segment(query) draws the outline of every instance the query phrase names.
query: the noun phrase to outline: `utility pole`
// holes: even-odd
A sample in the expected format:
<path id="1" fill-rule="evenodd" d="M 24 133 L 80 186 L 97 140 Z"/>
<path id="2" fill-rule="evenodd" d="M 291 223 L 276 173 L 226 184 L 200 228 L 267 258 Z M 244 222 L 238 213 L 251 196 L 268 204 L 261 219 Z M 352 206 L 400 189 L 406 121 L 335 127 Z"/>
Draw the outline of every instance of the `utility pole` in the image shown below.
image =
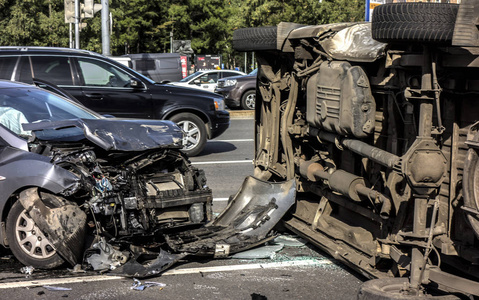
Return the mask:
<path id="1" fill-rule="evenodd" d="M 69 23 L 69 48 L 74 48 L 73 35 L 73 28 L 72 23 Z"/>
<path id="2" fill-rule="evenodd" d="M 173 31 L 171 31 L 170 34 L 170 53 L 173 53 Z"/>
<path id="3" fill-rule="evenodd" d="M 80 49 L 80 36 L 79 32 L 80 20 L 80 2 L 79 0 L 75 0 L 74 4 L 75 6 L 75 49 Z"/>
<path id="4" fill-rule="evenodd" d="M 245 56 L 244 59 L 245 59 L 244 63 L 245 69 L 244 68 L 246 74 L 247 72 L 247 52 L 245 52 Z"/>
<path id="5" fill-rule="evenodd" d="M 102 36 L 102 54 L 107 56 L 111 55 L 110 49 L 110 45 L 109 20 L 109 0 L 101 0 L 101 14 Z"/>

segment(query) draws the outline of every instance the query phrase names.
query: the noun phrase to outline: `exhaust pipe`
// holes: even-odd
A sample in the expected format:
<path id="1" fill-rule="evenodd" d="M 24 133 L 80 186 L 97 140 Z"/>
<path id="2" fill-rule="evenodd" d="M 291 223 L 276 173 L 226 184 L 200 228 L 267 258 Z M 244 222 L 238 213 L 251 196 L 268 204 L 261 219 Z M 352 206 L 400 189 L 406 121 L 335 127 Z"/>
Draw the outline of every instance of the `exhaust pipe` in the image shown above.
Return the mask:
<path id="1" fill-rule="evenodd" d="M 357 202 L 361 201 L 360 195 L 365 196 L 372 200 L 376 204 L 381 204 L 380 217 L 387 220 L 389 217 L 392 205 L 390 199 L 384 195 L 370 188 L 366 187 L 364 179 L 351 173 L 341 170 L 336 170 L 331 173 L 326 172 L 321 164 L 314 161 L 310 161 L 300 160 L 300 174 L 304 177 L 313 182 L 321 180 L 327 181 L 327 183 L 331 190 L 342 194 Z"/>

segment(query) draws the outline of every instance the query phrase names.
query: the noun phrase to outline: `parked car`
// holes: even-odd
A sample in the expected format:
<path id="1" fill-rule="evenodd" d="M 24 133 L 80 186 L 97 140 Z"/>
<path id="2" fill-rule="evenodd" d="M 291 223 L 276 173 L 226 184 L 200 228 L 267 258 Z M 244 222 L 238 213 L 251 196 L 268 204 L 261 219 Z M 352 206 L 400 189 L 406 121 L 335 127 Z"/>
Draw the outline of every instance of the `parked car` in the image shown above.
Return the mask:
<path id="1" fill-rule="evenodd" d="M 343 23 L 307 26 L 285 22 L 273 27 L 239 29 L 233 33 L 234 48 L 239 51 L 255 51 L 259 66 L 256 105 L 256 149 L 254 174 L 258 179 L 277 184 L 295 180 L 296 201 L 283 223 L 286 227 L 372 280 L 364 283 L 359 292 L 358 299 L 457 299 L 476 299 L 479 294 L 479 274 L 477 266 L 479 254 L 479 57 L 478 0 L 462 0 L 460 4 L 432 3 L 393 3 L 375 6 L 372 23 Z"/>
<path id="2" fill-rule="evenodd" d="M 219 79 L 234 76 L 241 75 L 245 75 L 245 73 L 240 71 L 230 70 L 206 70 L 202 71 L 198 71 L 176 82 L 170 82 L 171 85 L 187 87 L 214 92 Z"/>
<path id="3" fill-rule="evenodd" d="M 154 244 L 164 242 L 164 231 L 173 232 L 189 226 L 198 227 L 211 219 L 212 194 L 206 183 L 204 172 L 193 167 L 181 150 L 182 130 L 171 121 L 106 118 L 74 102 L 33 86 L 2 80 L 0 84 L 0 215 L 2 227 L 0 231 L 0 244 L 9 247 L 17 259 L 24 264 L 36 268 L 55 268 L 66 262 L 72 265 L 83 262 L 83 257 L 96 270 L 107 270 L 129 260 L 128 249 L 134 246 L 150 246 L 149 251 L 154 251 Z"/>
<path id="4" fill-rule="evenodd" d="M 0 78 L 28 83 L 32 83 L 34 78 L 50 82 L 67 91 L 85 106 L 101 114 L 107 114 L 123 118 L 164 119 L 176 122 L 187 133 L 183 139 L 184 147 L 183 151 L 191 156 L 199 154 L 205 146 L 207 139 L 215 138 L 224 132 L 229 126 L 229 114 L 226 110 L 223 97 L 213 93 L 157 83 L 122 64 L 96 53 L 88 51 L 62 48 L 34 47 L 0 47 Z"/>
<path id="5" fill-rule="evenodd" d="M 257 68 L 250 73 L 246 75 L 230 77 L 218 80 L 217 86 L 215 92 L 221 94 L 225 97 L 225 101 L 226 105 L 230 108 L 236 108 L 240 107 L 246 110 L 254 110 L 255 106 L 256 90 Z"/>

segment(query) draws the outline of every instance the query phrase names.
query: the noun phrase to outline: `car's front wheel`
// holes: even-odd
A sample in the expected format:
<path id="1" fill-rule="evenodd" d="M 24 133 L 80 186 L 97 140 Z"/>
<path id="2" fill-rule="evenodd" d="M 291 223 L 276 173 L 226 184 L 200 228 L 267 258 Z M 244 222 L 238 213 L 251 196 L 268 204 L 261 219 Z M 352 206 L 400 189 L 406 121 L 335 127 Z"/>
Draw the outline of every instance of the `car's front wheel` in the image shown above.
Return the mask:
<path id="1" fill-rule="evenodd" d="M 250 91 L 245 92 L 242 97 L 241 104 L 242 108 L 246 110 L 253 110 L 255 109 L 255 105 L 256 91 L 254 90 L 248 90 Z"/>
<path id="2" fill-rule="evenodd" d="M 189 156 L 195 156 L 199 154 L 204 148 L 206 144 L 207 139 L 207 135 L 206 131 L 205 124 L 199 117 L 193 114 L 189 113 L 180 113 L 170 118 L 170 120 L 176 123 L 185 133 L 183 139 L 183 147 L 182 151 Z"/>
<path id="3" fill-rule="evenodd" d="M 7 237 L 11 251 L 18 260 L 25 265 L 41 269 L 50 269 L 58 267 L 64 263 L 64 261 L 60 256 L 46 235 L 40 230 L 19 201 L 16 201 L 12 207 L 8 215 L 6 225 L 6 231 Z"/>

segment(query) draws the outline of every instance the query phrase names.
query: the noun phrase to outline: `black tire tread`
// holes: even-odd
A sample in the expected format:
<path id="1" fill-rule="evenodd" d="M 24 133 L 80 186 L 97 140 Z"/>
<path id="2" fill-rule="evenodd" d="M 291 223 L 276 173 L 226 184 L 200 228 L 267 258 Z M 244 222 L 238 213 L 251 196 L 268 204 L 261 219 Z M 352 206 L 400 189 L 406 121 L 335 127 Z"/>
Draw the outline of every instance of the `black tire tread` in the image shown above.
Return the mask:
<path id="1" fill-rule="evenodd" d="M 244 28 L 239 29 L 234 31 L 233 36 L 233 48 L 238 51 L 247 51 L 270 50 L 277 50 L 277 34 L 278 30 L 276 26 L 273 27 L 266 27 Z"/>
<path id="2" fill-rule="evenodd" d="M 407 42 L 414 41 L 421 42 L 440 43 L 451 42 L 454 30 L 454 26 L 459 5 L 455 4 L 431 3 L 396 3 L 392 4 L 384 4 L 377 7 L 373 10 L 372 27 L 372 35 L 373 39 L 383 42 Z"/>

